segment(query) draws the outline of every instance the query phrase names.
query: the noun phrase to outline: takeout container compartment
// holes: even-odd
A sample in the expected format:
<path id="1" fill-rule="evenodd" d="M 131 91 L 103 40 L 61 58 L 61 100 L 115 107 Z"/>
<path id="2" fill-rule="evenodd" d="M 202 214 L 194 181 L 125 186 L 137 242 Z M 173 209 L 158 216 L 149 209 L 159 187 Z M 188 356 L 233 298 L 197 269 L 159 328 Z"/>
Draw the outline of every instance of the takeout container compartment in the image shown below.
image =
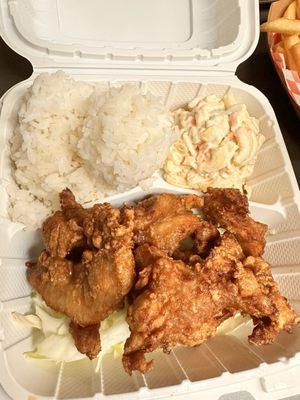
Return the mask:
<path id="1" fill-rule="evenodd" d="M 125 9 L 122 0 L 73 2 L 66 0 L 51 2 L 45 0 L 13 1 L 5 0 L 0 3 L 0 24 L 3 37 L 9 45 L 32 62 L 34 69 L 33 76 L 13 87 L 4 95 L 0 119 L 0 258 L 0 382 L 11 397 L 18 400 L 33 398 L 38 399 L 151 399 L 178 395 L 183 399 L 199 398 L 200 393 L 207 399 L 217 399 L 223 394 L 242 390 L 250 392 L 254 397 L 274 400 L 299 393 L 298 378 L 300 371 L 300 327 L 295 327 L 293 335 L 281 334 L 274 345 L 262 347 L 250 346 L 246 340 L 231 336 L 217 337 L 196 348 L 176 347 L 169 356 L 159 352 L 150 355 L 155 357 L 155 369 L 144 376 L 135 372 L 131 377 L 124 372 L 120 360 L 114 360 L 111 354 L 105 356 L 99 372 L 95 372 L 95 361 L 84 360 L 74 363 L 56 363 L 25 360 L 22 353 L 31 349 L 30 330 L 15 324 L 10 317 L 12 311 L 25 312 L 29 310 L 31 288 L 26 279 L 24 262 L 37 254 L 41 245 L 38 231 L 24 231 L 21 225 L 10 222 L 7 218 L 8 201 L 5 188 L 12 176 L 8 142 L 17 121 L 17 111 L 23 95 L 38 73 L 62 69 L 78 80 L 103 83 L 103 88 L 130 81 L 161 97 L 170 109 L 184 105 L 195 97 L 214 93 L 222 96 L 230 87 L 239 100 L 247 105 L 250 114 L 259 119 L 262 132 L 266 137 L 250 181 L 252 188 L 250 207 L 254 217 L 270 225 L 273 234 L 269 235 L 265 257 L 273 266 L 273 272 L 283 294 L 289 298 L 296 311 L 300 312 L 300 220 L 298 187 L 281 133 L 273 110 L 264 95 L 256 89 L 241 82 L 235 76 L 236 66 L 251 54 L 258 40 L 258 2 L 253 0 L 200 0 L 188 1 L 128 0 Z M 165 192 L 182 193 L 188 191 L 167 184 L 158 172 L 152 186 L 147 193 L 138 188 L 105 199 L 116 205 L 139 199 L 149 193 Z M 119 16 L 113 15 L 116 8 Z"/>
<path id="2" fill-rule="evenodd" d="M 280 53 L 273 51 L 273 46 L 281 40 L 281 34 L 267 33 L 269 48 L 273 63 L 282 83 L 290 98 L 292 104 L 299 118 L 300 118 L 300 75 L 295 71 L 290 70 L 286 68 L 286 64 L 285 57 Z M 270 8 L 268 16 L 268 21 L 272 21 L 283 16 L 285 9 L 291 4 L 293 0 L 280 0 L 273 3 Z"/>

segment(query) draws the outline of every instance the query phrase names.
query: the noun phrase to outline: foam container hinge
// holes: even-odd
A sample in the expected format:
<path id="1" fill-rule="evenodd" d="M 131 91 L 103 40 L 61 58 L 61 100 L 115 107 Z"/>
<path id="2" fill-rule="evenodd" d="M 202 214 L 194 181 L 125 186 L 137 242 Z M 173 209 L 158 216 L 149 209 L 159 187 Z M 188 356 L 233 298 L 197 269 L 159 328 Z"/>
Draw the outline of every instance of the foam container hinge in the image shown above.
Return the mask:
<path id="1" fill-rule="evenodd" d="M 246 104 L 251 115 L 257 117 L 266 140 L 259 154 L 254 173 L 248 183 L 253 187 L 249 205 L 253 216 L 271 227 L 264 257 L 273 265 L 273 272 L 282 292 L 290 301 L 296 311 L 300 312 L 300 230 L 299 191 L 291 164 L 274 112 L 266 98 L 258 90 L 239 81 L 234 75 L 237 65 L 251 54 L 258 40 L 258 0 L 250 0 L 126 0 L 126 8 L 124 0 L 87 0 L 83 2 L 68 0 L 2 0 L 0 4 L 0 30 L 4 39 L 14 50 L 28 58 L 33 65 L 33 76 L 10 89 L 3 97 L 0 118 L 0 369 L 0 383 L 11 398 L 16 400 L 43 399 L 155 399 L 165 397 L 185 399 L 218 399 L 221 395 L 246 390 L 257 399 L 275 400 L 300 393 L 298 378 L 300 371 L 300 327 L 295 327 L 293 335 L 282 333 L 273 345 L 261 347 L 251 346 L 246 341 L 230 336 L 214 338 L 197 348 L 176 347 L 169 356 L 157 351 L 154 355 L 156 368 L 145 376 L 135 372 L 131 377 L 124 372 L 120 360 L 115 360 L 110 354 L 104 357 L 100 370 L 96 372 L 95 363 L 86 359 L 78 362 L 59 364 L 25 360 L 22 353 L 31 349 L 31 331 L 14 323 L 11 318 L 11 311 L 25 312 L 30 309 L 30 288 L 25 275 L 25 261 L 35 257 L 41 247 L 39 231 L 24 231 L 21 225 L 10 222 L 7 217 L 8 200 L 5 187 L 12 178 L 8 141 L 12 134 L 17 120 L 17 110 L 24 92 L 38 73 L 62 69 L 77 79 L 103 83 L 103 87 L 130 81 L 162 97 L 167 106 L 172 109 L 185 104 L 197 96 L 205 96 L 212 93 L 222 95 L 231 87 L 238 100 Z M 108 198 L 116 207 L 126 201 L 136 200 L 150 193 L 166 191 L 176 193 L 188 192 L 166 183 L 158 172 L 151 188 L 146 193 L 139 188 Z"/>

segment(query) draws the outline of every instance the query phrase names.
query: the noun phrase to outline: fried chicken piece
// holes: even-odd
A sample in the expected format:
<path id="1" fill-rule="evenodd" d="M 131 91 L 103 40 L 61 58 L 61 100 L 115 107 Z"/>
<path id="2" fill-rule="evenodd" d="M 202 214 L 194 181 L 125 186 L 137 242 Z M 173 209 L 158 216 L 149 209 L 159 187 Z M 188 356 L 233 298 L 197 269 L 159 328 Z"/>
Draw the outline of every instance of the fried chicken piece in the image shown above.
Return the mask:
<path id="1" fill-rule="evenodd" d="M 206 257 L 209 251 L 220 236 L 218 229 L 210 222 L 209 222 L 202 219 L 201 218 L 199 227 L 197 228 L 195 232 L 194 249 L 196 254 Z"/>
<path id="2" fill-rule="evenodd" d="M 134 254 L 136 266 L 138 270 L 142 270 L 143 268 L 153 264 L 153 262 L 160 258 L 165 256 L 165 252 L 156 247 L 148 244 L 144 244 L 136 248 L 134 252 Z"/>
<path id="3" fill-rule="evenodd" d="M 243 312 L 252 316 L 257 324 L 254 329 L 252 334 L 249 338 L 250 342 L 260 345 L 273 343 L 276 339 L 276 335 L 283 330 L 290 332 L 293 324 L 300 322 L 299 318 L 289 305 L 287 299 L 280 294 L 278 286 L 273 278 L 270 265 L 261 258 L 249 256 L 243 262 L 243 266 L 238 264 L 235 274 L 238 284 L 239 290 L 241 297 L 240 307 Z"/>
<path id="4" fill-rule="evenodd" d="M 140 245 L 141 244 L 147 243 L 160 249 L 171 255 L 180 244 L 181 241 L 194 233 L 201 224 L 199 217 L 189 212 L 183 212 L 185 213 L 167 216 L 154 222 L 144 231 L 135 235 L 135 243 Z"/>
<path id="5" fill-rule="evenodd" d="M 65 314 L 71 318 L 70 330 L 78 350 L 86 354 L 91 358 L 95 357 L 100 350 L 100 339 L 96 326 L 111 313 L 120 307 L 133 284 L 135 274 L 132 250 L 133 223 L 134 214 L 133 210 L 124 208 L 120 210 L 115 209 L 108 204 L 96 205 L 89 209 L 85 209 L 77 203 L 73 194 L 70 190 L 66 189 L 60 195 L 60 200 L 62 211 L 57 212 L 46 220 L 43 226 L 43 237 L 46 249 L 40 254 L 37 263 L 28 263 L 28 278 L 33 287 L 39 292 L 48 305 L 57 311 Z"/>
<path id="6" fill-rule="evenodd" d="M 191 260 L 196 259 L 196 262 L 201 262 L 201 260 L 202 260 L 200 256 L 194 254 L 193 249 L 182 249 L 181 246 L 175 250 L 172 255 L 172 258 L 175 260 L 180 260 L 186 263 L 192 265 L 196 263 Z"/>
<path id="7" fill-rule="evenodd" d="M 77 203 L 73 194 L 67 189 L 60 194 L 61 210 L 48 218 L 43 225 L 43 235 L 46 249 L 40 254 L 37 263 L 28 263 L 28 277 L 31 284 L 41 295 L 49 306 L 71 318 L 70 330 L 77 348 L 92 360 L 100 350 L 99 323 L 110 314 L 121 307 L 134 282 L 136 265 L 138 276 L 134 288 L 129 295 L 130 304 L 127 319 L 132 334 L 126 343 L 123 361 L 125 369 L 130 373 L 134 370 L 146 372 L 153 363 L 146 361 L 144 354 L 161 347 L 167 352 L 175 345 L 180 344 L 193 346 L 201 343 L 215 334 L 218 325 L 237 311 L 251 315 L 257 325 L 248 340 L 257 344 L 272 343 L 280 330 L 290 330 L 293 324 L 300 321 L 280 293 L 272 277 L 269 265 L 257 256 L 264 251 L 266 226 L 252 220 L 249 215 L 247 198 L 238 191 L 231 189 L 209 189 L 206 199 L 193 195 L 179 196 L 168 194 L 156 195 L 138 203 L 135 208 L 115 209 L 108 204 L 101 204 L 85 209 Z M 191 209 L 203 207 L 207 222 L 193 214 Z M 234 234 L 226 233 L 220 237 L 217 227 L 212 224 L 220 225 Z M 194 240 L 189 248 L 182 248 L 182 239 Z M 133 256 L 133 244 L 138 245 Z M 244 254 L 256 256 L 245 258 Z"/>
<path id="8" fill-rule="evenodd" d="M 90 213 L 91 209 L 91 208 L 86 209 L 81 206 L 76 200 L 74 194 L 67 188 L 60 192 L 59 195 L 61 209 L 67 220 L 74 219 L 75 219 L 77 223 L 81 226 L 84 218 L 85 218 L 88 213 Z"/>
<path id="9" fill-rule="evenodd" d="M 153 195 L 139 202 L 134 209 L 135 215 L 134 232 L 143 231 L 156 221 L 171 215 L 181 214 L 192 209 L 199 209 L 203 207 L 203 198 L 196 195 L 178 195 L 163 193 L 164 194 Z"/>
<path id="10" fill-rule="evenodd" d="M 47 218 L 43 225 L 42 230 L 42 235 L 44 244 L 47 251 L 55 257 L 59 257 L 64 258 L 72 249 L 77 247 L 84 246 L 85 240 L 82 227 L 78 225 L 75 219 L 67 220 L 63 213 L 61 211 L 57 211 L 51 216 Z"/>
<path id="11" fill-rule="evenodd" d="M 152 362 L 147 362 L 144 357 L 144 353 L 153 351 L 161 346 L 167 352 L 178 344 L 193 346 L 201 343 L 213 335 L 227 308 L 233 305 L 238 292 L 237 288 L 229 279 L 225 279 L 237 259 L 243 256 L 242 251 L 236 240 L 230 235 L 222 237 L 221 245 L 213 249 L 206 262 L 206 269 L 199 269 L 207 273 L 200 272 L 180 261 L 176 261 L 166 256 L 155 260 L 152 266 L 149 282 L 142 292 L 129 307 L 127 319 L 131 332 L 131 336 L 126 342 L 124 351 L 123 362 L 125 370 L 130 373 L 134 368 L 144 373 L 152 366 Z M 209 270 L 213 267 L 217 268 L 213 273 Z"/>
<path id="12" fill-rule="evenodd" d="M 177 260 L 181 260 L 190 265 L 195 265 L 197 262 L 200 263 L 206 258 L 209 252 L 214 245 L 216 243 L 220 236 L 218 229 L 211 223 L 200 218 L 199 217 L 198 226 L 191 236 L 186 239 L 182 241 L 172 254 L 172 258 Z"/>
<path id="13" fill-rule="evenodd" d="M 61 207 L 62 211 L 58 211 L 44 221 L 42 228 L 42 237 L 46 250 L 54 257 L 59 257 L 63 258 L 73 250 L 79 247 L 86 247 L 87 240 L 84 234 L 83 227 L 83 221 L 85 217 L 87 217 L 91 209 L 84 209 L 81 205 L 77 203 L 73 194 L 69 189 L 64 189 L 59 195 Z"/>
<path id="14" fill-rule="evenodd" d="M 171 255 L 179 245 L 181 241 L 193 233 L 200 224 L 199 218 L 192 213 L 190 209 L 197 208 L 201 208 L 203 204 L 203 199 L 195 195 L 183 195 L 162 194 L 152 196 L 138 203 L 134 210 L 135 215 L 134 232 L 134 242 L 139 245 L 147 243 L 157 247 L 162 250 Z"/>
<path id="15" fill-rule="evenodd" d="M 47 218 L 42 227 L 43 240 L 47 251 L 53 256 L 57 256 L 63 258 L 73 250 L 79 247 L 100 249 L 102 245 L 103 230 L 105 229 L 105 222 L 106 214 L 105 209 L 109 210 L 113 208 L 108 204 L 97 204 L 90 208 L 84 209 L 81 205 L 77 203 L 73 194 L 69 189 L 65 189 L 59 194 L 61 207 L 62 211 L 57 211 L 51 216 Z"/>
<path id="16" fill-rule="evenodd" d="M 71 261 L 60 257 L 54 257 L 46 251 L 42 252 L 36 264 L 30 264 L 28 270 L 28 279 L 32 286 L 43 298 L 50 307 L 59 312 L 66 314 L 75 323 L 84 326 L 97 324 L 104 319 L 117 308 L 132 286 L 135 274 L 134 261 L 132 250 L 133 210 L 129 209 L 115 209 L 107 205 L 100 205 L 97 212 L 101 209 L 102 213 L 99 217 L 101 221 L 101 249 L 85 250 L 82 255 L 80 262 Z"/>
<path id="17" fill-rule="evenodd" d="M 165 252 L 155 247 L 148 244 L 145 244 L 140 246 L 135 250 L 134 254 L 136 266 L 136 270 L 138 271 L 138 278 L 135 284 L 135 291 L 130 292 L 129 302 L 130 300 L 130 304 L 137 295 L 138 291 L 147 285 L 149 280 L 149 277 L 152 271 L 152 264 L 157 260 L 166 255 Z"/>
<path id="18" fill-rule="evenodd" d="M 166 256 L 154 259 L 147 281 L 143 282 L 144 287 L 129 307 L 127 319 L 132 335 L 126 340 L 123 359 L 124 368 L 129 373 L 136 369 L 145 374 L 151 367 L 154 361 L 146 361 L 145 354 L 161 347 L 166 353 L 173 347 L 180 344 L 190 346 L 198 345 L 214 335 L 219 324 L 239 310 L 244 313 L 249 313 L 258 323 L 259 329 L 272 341 L 275 337 L 270 335 L 270 321 L 272 321 L 272 327 L 276 326 L 276 332 L 285 329 L 289 330 L 292 324 L 297 322 L 296 315 L 290 308 L 286 300 L 281 297 L 277 289 L 269 290 L 276 287 L 271 275 L 269 266 L 265 262 L 262 267 L 260 259 L 247 258 L 244 262 L 244 256 L 241 247 L 232 234 L 226 232 L 221 238 L 219 244 L 211 250 L 209 255 L 202 265 L 193 267 L 187 265 L 181 261 L 176 261 Z M 250 339 L 255 340 L 257 336 L 256 329 Z M 269 283 L 265 283 L 263 276 L 268 276 Z"/>
<path id="19" fill-rule="evenodd" d="M 238 189 L 222 189 L 208 188 L 207 193 L 204 199 L 204 204 L 203 211 L 206 218 L 207 219 L 214 224 L 223 228 L 234 234 L 241 245 L 245 254 L 245 255 L 260 256 L 263 254 L 266 242 L 265 241 L 265 236 L 267 229 L 267 225 L 254 221 L 249 215 L 248 201 L 246 196 L 241 193 Z"/>
<path id="20" fill-rule="evenodd" d="M 41 282 L 53 282 L 57 285 L 63 284 L 68 281 L 72 273 L 73 265 L 72 261 L 64 258 L 53 256 L 52 258 L 46 250 L 43 250 L 39 256 L 37 263 L 33 262 L 27 262 L 26 265 L 28 269 L 29 276 L 33 270 L 34 272 L 38 265 L 42 266 L 43 270 L 43 274 L 41 276 Z"/>
<path id="21" fill-rule="evenodd" d="M 71 321 L 69 328 L 71 334 L 74 340 L 75 345 L 79 352 L 87 355 L 90 360 L 96 358 L 101 349 L 99 329 L 100 325 L 98 324 L 83 327 L 72 322 Z"/>

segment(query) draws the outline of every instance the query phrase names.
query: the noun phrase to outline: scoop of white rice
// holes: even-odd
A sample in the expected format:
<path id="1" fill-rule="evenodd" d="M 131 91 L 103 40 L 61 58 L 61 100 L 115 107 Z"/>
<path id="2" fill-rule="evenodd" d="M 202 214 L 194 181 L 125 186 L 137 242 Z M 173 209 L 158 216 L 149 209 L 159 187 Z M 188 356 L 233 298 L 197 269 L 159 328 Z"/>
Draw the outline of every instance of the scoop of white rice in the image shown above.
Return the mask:
<path id="1" fill-rule="evenodd" d="M 76 81 L 59 71 L 54 74 L 40 74 L 24 96 L 18 115 L 18 123 L 11 141 L 11 158 L 15 166 L 14 175 L 15 183 L 10 184 L 7 189 L 10 198 L 9 215 L 13 221 L 24 223 L 28 227 L 39 227 L 43 219 L 58 207 L 58 193 L 67 186 L 73 191 L 78 201 L 84 204 L 96 201 L 113 192 L 132 188 L 142 180 L 150 177 L 154 171 L 162 166 L 171 145 L 177 138 L 172 118 L 160 101 L 150 94 L 143 95 L 140 89 L 131 85 L 125 85 L 119 89 L 113 88 L 101 93 L 93 85 Z"/>
<path id="2" fill-rule="evenodd" d="M 124 191 L 137 185 L 143 180 L 148 178 L 158 169 L 162 167 L 171 146 L 178 136 L 175 131 L 173 118 L 164 105 L 155 97 L 149 93 L 142 95 L 140 89 L 133 85 L 125 85 L 119 88 L 112 88 L 104 94 L 95 92 L 91 97 L 91 104 L 83 125 L 83 136 L 78 145 L 80 155 L 86 162 L 94 176 L 103 178 L 110 185 L 120 191 Z"/>

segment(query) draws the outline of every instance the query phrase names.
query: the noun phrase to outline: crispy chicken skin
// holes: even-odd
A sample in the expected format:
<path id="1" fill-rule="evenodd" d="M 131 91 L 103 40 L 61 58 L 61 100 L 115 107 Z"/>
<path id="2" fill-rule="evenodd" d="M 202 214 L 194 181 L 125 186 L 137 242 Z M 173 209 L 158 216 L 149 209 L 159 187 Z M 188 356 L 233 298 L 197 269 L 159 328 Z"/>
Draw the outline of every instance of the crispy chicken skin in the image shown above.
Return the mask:
<path id="1" fill-rule="evenodd" d="M 132 244 L 133 211 L 129 209 L 123 210 L 114 209 L 107 205 L 103 205 L 101 242 L 104 247 L 100 249 L 84 250 L 80 262 L 74 262 L 64 258 L 54 257 L 47 251 L 42 252 L 36 264 L 31 264 L 28 270 L 28 279 L 33 287 L 54 310 L 64 313 L 76 323 L 84 326 L 98 323 L 114 311 L 121 301 L 131 288 L 135 272 L 134 258 L 131 250 Z"/>
<path id="2" fill-rule="evenodd" d="M 203 207 L 203 200 L 200 196 L 193 195 L 158 194 L 140 201 L 134 209 L 134 242 L 139 245 L 146 243 L 150 243 L 160 248 L 170 254 L 175 250 L 181 240 L 193 233 L 199 224 L 197 218 L 190 210 Z"/>
<path id="3" fill-rule="evenodd" d="M 136 265 L 136 271 L 139 271 L 138 275 L 138 279 L 135 284 L 134 289 L 136 290 L 131 291 L 130 296 L 130 301 L 135 298 L 138 294 L 138 290 L 142 288 L 147 285 L 150 275 L 152 271 L 152 264 L 157 260 L 161 258 L 166 256 L 165 252 L 155 247 L 148 244 L 145 244 L 140 246 L 136 249 L 134 253 Z"/>
<path id="4" fill-rule="evenodd" d="M 145 267 L 137 282 L 139 294 L 129 307 L 127 319 L 131 331 L 131 335 L 127 340 L 124 351 L 123 362 L 125 370 L 129 373 L 135 370 L 145 373 L 152 367 L 153 361 L 146 361 L 145 354 L 160 347 L 167 353 L 173 347 L 180 344 L 190 346 L 199 345 L 209 338 L 215 335 L 217 326 L 225 319 L 231 316 L 237 311 L 250 314 L 258 324 L 250 338 L 252 342 L 261 343 L 261 337 L 267 338 L 264 343 L 269 343 L 273 341 L 276 333 L 284 329 L 289 330 L 291 326 L 296 320 L 296 316 L 284 298 L 280 295 L 276 284 L 273 280 L 268 264 L 257 258 L 250 257 L 245 260 L 241 247 L 232 234 L 226 232 L 221 238 L 218 246 L 214 247 L 205 261 L 192 267 L 180 261 L 176 261 L 166 256 L 158 258 L 154 250 L 149 250 L 154 256 L 153 260 L 149 254 L 148 259 L 152 262 L 151 266 Z M 146 277 L 143 272 L 148 267 Z M 263 277 L 269 277 L 266 283 Z"/>
<path id="5" fill-rule="evenodd" d="M 152 246 L 148 244 L 144 244 L 136 248 L 134 252 L 135 261 L 137 270 L 140 270 L 150 265 L 155 261 L 160 258 L 165 256 L 165 252 L 162 250 L 154 246 Z"/>
<path id="6" fill-rule="evenodd" d="M 200 219 L 200 223 L 195 232 L 194 249 L 194 253 L 203 256 L 207 256 L 209 251 L 214 245 L 216 241 L 220 236 L 218 229 L 212 223 L 207 221 L 203 219 Z"/>
<path id="7" fill-rule="evenodd" d="M 240 246 L 230 235 L 224 237 L 220 246 L 214 249 L 205 266 L 191 267 L 180 261 L 176 261 L 166 256 L 154 260 L 147 278 L 142 277 L 144 289 L 129 307 L 127 319 L 131 332 L 130 338 L 126 340 L 123 359 L 124 368 L 129 373 L 136 369 L 143 373 L 147 372 L 152 366 L 152 362 L 147 362 L 144 357 L 144 353 L 151 352 L 158 348 L 162 348 L 167 352 L 178 344 L 193 346 L 201 343 L 214 335 L 219 322 L 223 317 L 223 311 L 234 303 L 234 299 L 237 295 L 237 289 L 233 283 L 225 278 L 232 264 L 238 257 L 242 257 L 242 252 Z M 212 274 L 209 270 L 214 264 L 217 270 Z M 230 249 L 230 255 L 226 255 L 226 249 Z M 142 286 L 138 280 L 137 284 L 140 290 Z M 202 272 L 205 267 L 206 274 Z"/>
<path id="8" fill-rule="evenodd" d="M 61 207 L 61 211 L 57 211 L 45 220 L 42 227 L 42 237 L 46 250 L 53 256 L 64 258 L 73 249 L 79 247 L 84 247 L 86 244 L 86 238 L 83 229 L 83 223 L 84 217 L 87 217 L 90 212 L 90 209 L 84 209 L 81 205 L 77 203 L 73 194 L 69 189 L 65 189 L 59 194 Z"/>
<path id="9" fill-rule="evenodd" d="M 134 210 L 135 215 L 134 232 L 137 233 L 146 229 L 152 224 L 157 221 L 171 215 L 181 214 L 192 209 L 199 209 L 203 207 L 203 198 L 196 195 L 178 195 L 163 193 L 164 194 L 153 195 L 139 202 L 138 203 Z"/>
<path id="10" fill-rule="evenodd" d="M 189 212 L 183 212 L 183 213 L 167 216 L 154 222 L 145 230 L 137 235 L 136 234 L 135 240 L 136 244 L 141 244 L 146 243 L 156 247 L 166 252 L 167 254 L 172 255 L 175 250 L 179 247 L 181 241 L 194 233 L 201 225 L 200 218 L 197 216 Z"/>
<path id="11" fill-rule="evenodd" d="M 206 196 L 204 198 L 204 205 L 203 210 L 205 218 L 207 219 L 215 225 L 223 228 L 234 234 L 241 245 L 245 254 L 245 255 L 260 256 L 263 254 L 266 242 L 265 241 L 265 236 L 267 229 L 267 225 L 254 221 L 249 215 L 248 201 L 246 196 L 242 195 L 238 189 L 222 189 L 208 188 Z"/>
<path id="12" fill-rule="evenodd" d="M 249 337 L 249 341 L 258 345 L 273 343 L 278 333 L 283 330 L 290 332 L 293 324 L 300 322 L 299 318 L 291 308 L 288 303 L 287 299 L 280 294 L 278 286 L 273 278 L 270 265 L 261 258 L 249 256 L 243 262 L 243 269 L 239 263 L 237 268 L 236 277 L 239 284 L 239 290 L 242 298 L 241 303 L 241 308 L 244 313 L 249 314 L 255 318 L 256 325 L 251 336 Z M 255 296 L 255 301 L 252 300 Z"/>
<path id="13" fill-rule="evenodd" d="M 92 359 L 96 358 L 101 349 L 99 329 L 99 324 L 92 325 L 84 327 L 78 325 L 71 321 L 69 328 L 71 334 L 74 340 L 75 345 L 79 352 L 86 354 L 88 358 Z"/>
<path id="14" fill-rule="evenodd" d="M 202 197 L 194 195 L 186 195 L 178 196 L 171 194 L 160 194 L 139 202 L 134 210 L 135 214 L 134 233 L 135 231 L 134 240 L 137 245 L 141 245 L 146 243 L 156 247 L 164 251 L 169 255 L 175 254 L 175 258 L 181 258 L 186 259 L 196 254 L 205 256 L 213 245 L 215 240 L 219 237 L 219 233 L 216 227 L 212 223 L 201 218 L 193 214 L 190 210 L 195 209 L 201 210 L 203 206 L 204 202 Z M 182 252 L 180 248 L 180 242 L 190 236 L 193 238 L 195 245 L 194 251 L 188 252 L 186 251 Z"/>
<path id="15" fill-rule="evenodd" d="M 62 207 L 63 211 L 56 213 L 47 219 L 43 227 L 46 250 L 42 251 L 36 263 L 28 263 L 28 279 L 33 287 L 53 309 L 70 317 L 73 323 L 71 330 L 76 344 L 90 356 L 95 356 L 96 349 L 100 349 L 100 344 L 89 342 L 85 339 L 84 328 L 98 324 L 120 306 L 133 284 L 135 273 L 135 264 L 132 249 L 133 223 L 134 213 L 132 209 L 116 209 L 107 204 L 98 205 L 86 210 L 76 203 L 72 193 L 65 191 L 61 194 Z M 82 329 L 74 329 L 75 324 L 80 325 Z M 78 253 L 74 259 L 74 249 L 78 249 Z M 73 223 L 76 229 L 72 230 Z M 92 347 L 87 349 L 89 343 Z M 78 332 L 79 338 L 75 339 Z M 85 345 L 81 346 L 84 339 Z"/>
<path id="16" fill-rule="evenodd" d="M 131 333 L 126 342 L 123 359 L 124 368 L 130 374 L 134 369 L 145 373 L 151 368 L 153 361 L 146 361 L 145 354 L 159 348 L 167 352 L 177 345 L 196 346 L 215 335 L 218 324 L 238 312 L 252 316 L 255 327 L 248 341 L 258 344 L 272 343 L 280 330 L 290 331 L 293 324 L 300 321 L 286 300 L 282 297 L 272 276 L 270 266 L 259 256 L 264 252 L 266 226 L 254 221 L 249 215 L 247 198 L 235 189 L 210 189 L 205 196 L 162 194 L 152 196 L 137 203 L 135 207 L 114 208 L 109 204 L 98 204 L 86 209 L 77 203 L 73 194 L 67 189 L 60 194 L 61 210 L 56 212 L 44 222 L 42 230 L 45 247 L 35 263 L 27 263 L 29 281 L 33 287 L 53 309 L 66 315 L 71 319 L 70 332 L 79 351 L 86 354 L 90 359 L 95 358 L 101 349 L 99 331 L 100 323 L 114 311 L 123 308 L 126 297 L 129 304 L 127 318 Z M 203 218 L 192 213 L 193 208 L 202 211 Z M 221 236 L 217 227 L 225 228 L 225 233 Z"/>
<path id="17" fill-rule="evenodd" d="M 42 230 L 43 241 L 47 251 L 54 256 L 64 258 L 73 248 L 83 246 L 85 241 L 82 227 L 78 225 L 75 219 L 67 220 L 63 213 L 61 211 L 57 211 L 51 216 L 47 218 L 43 225 Z"/>
<path id="18" fill-rule="evenodd" d="M 115 211 L 109 204 L 97 204 L 90 208 L 84 209 L 81 205 L 77 203 L 73 194 L 69 189 L 65 189 L 59 194 L 61 207 L 62 211 L 57 211 L 44 222 L 42 227 L 43 239 L 46 248 L 52 256 L 65 257 L 71 250 L 77 247 L 94 248 L 99 249 L 103 247 L 101 243 L 105 228 L 105 222 L 107 217 L 107 213 Z M 124 214 L 124 210 L 120 217 L 121 219 Z"/>

